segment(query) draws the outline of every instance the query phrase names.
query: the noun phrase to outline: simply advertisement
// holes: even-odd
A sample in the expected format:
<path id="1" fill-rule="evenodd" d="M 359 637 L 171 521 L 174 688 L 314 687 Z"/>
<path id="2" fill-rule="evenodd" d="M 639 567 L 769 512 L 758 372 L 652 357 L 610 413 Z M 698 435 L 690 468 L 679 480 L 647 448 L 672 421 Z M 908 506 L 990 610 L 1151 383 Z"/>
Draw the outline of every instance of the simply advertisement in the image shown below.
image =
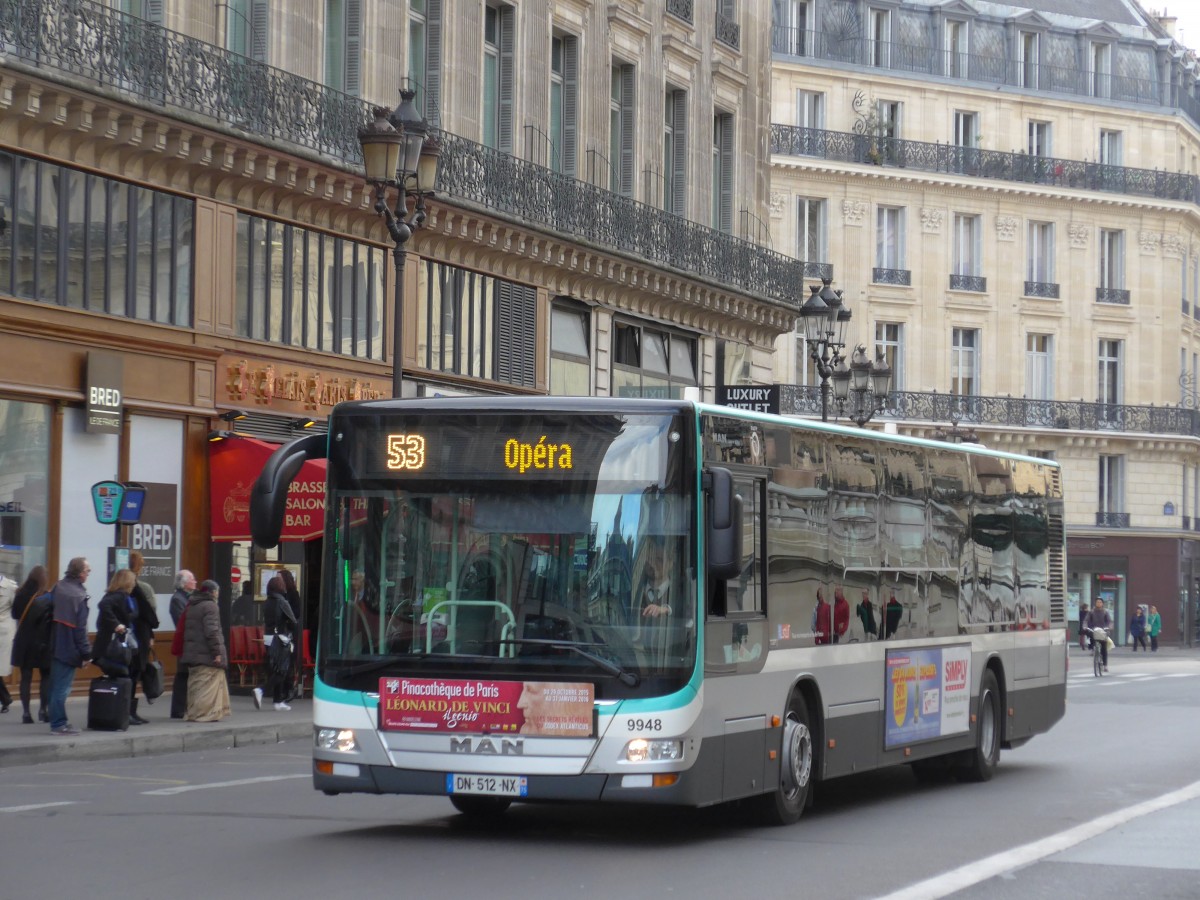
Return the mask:
<path id="1" fill-rule="evenodd" d="M 970 646 L 955 646 L 936 649 L 889 650 L 886 661 L 886 683 L 885 747 L 888 748 L 967 731 L 969 727 L 971 674 Z"/>

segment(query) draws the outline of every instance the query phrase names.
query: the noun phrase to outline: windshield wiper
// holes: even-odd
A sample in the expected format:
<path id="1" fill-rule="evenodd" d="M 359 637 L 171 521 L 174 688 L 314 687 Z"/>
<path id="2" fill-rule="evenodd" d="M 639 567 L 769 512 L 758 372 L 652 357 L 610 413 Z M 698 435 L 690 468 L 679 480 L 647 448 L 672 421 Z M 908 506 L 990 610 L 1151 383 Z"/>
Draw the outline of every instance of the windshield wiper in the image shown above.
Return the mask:
<path id="1" fill-rule="evenodd" d="M 498 643 L 505 644 L 543 646 L 558 649 L 564 649 L 574 652 L 591 662 L 605 673 L 615 677 L 624 684 L 630 687 L 637 687 L 641 682 L 641 675 L 635 671 L 625 669 L 617 663 L 586 650 L 578 643 L 564 640 L 544 639 L 513 638 L 503 639 Z"/>

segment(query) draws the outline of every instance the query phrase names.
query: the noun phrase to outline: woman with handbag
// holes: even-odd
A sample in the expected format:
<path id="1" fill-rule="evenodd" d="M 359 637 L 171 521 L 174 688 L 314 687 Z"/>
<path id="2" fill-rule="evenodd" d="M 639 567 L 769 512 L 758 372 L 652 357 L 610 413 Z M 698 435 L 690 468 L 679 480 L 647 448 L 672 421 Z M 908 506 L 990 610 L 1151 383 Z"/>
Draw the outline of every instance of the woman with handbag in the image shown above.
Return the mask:
<path id="1" fill-rule="evenodd" d="M 129 569 L 122 569 L 115 572 L 104 596 L 98 606 L 97 633 L 93 648 L 93 660 L 105 675 L 114 678 L 128 677 L 135 683 L 142 672 L 136 637 L 137 633 L 138 605 L 132 594 L 136 584 L 136 575 Z M 148 723 L 137 714 L 138 700 L 131 690 L 129 723 L 134 726 Z"/>
<path id="2" fill-rule="evenodd" d="M 133 625 L 133 631 L 138 645 L 136 649 L 138 678 L 133 681 L 132 694 L 137 695 L 139 679 L 141 682 L 143 694 L 150 705 L 162 693 L 160 676 L 157 693 L 147 683 L 147 677 L 152 666 L 154 632 L 160 626 L 156 606 L 156 596 L 152 586 L 140 577 L 145 559 L 140 551 L 134 550 L 130 552 L 129 567 L 135 577 L 135 586 L 130 592 L 137 606 L 137 615 Z M 161 670 L 154 674 L 161 675 Z"/>
<path id="3" fill-rule="evenodd" d="M 44 566 L 32 567 L 25 581 L 17 591 L 13 601 L 12 616 L 18 622 L 11 655 L 11 664 L 21 670 L 20 697 L 23 709 L 22 723 L 34 724 L 31 708 L 31 693 L 34 669 L 40 670 L 38 721 L 48 722 L 49 686 L 52 657 L 53 595 L 48 592 L 49 576 Z"/>
<path id="4" fill-rule="evenodd" d="M 228 662 L 217 604 L 219 586 L 215 581 L 207 580 L 191 595 L 184 615 L 186 624 L 182 641 L 181 661 L 188 666 L 188 700 L 185 718 L 189 721 L 217 721 L 231 715 L 226 670 Z"/>
<path id="5" fill-rule="evenodd" d="M 276 711 L 291 710 L 287 702 L 291 691 L 292 663 L 296 617 L 291 605 L 286 597 L 286 583 L 280 575 L 275 575 L 267 583 L 267 600 L 264 605 L 264 643 L 266 654 L 267 682 L 272 691 L 273 706 Z M 261 708 L 263 689 L 255 686 L 253 693 L 256 708 Z"/>

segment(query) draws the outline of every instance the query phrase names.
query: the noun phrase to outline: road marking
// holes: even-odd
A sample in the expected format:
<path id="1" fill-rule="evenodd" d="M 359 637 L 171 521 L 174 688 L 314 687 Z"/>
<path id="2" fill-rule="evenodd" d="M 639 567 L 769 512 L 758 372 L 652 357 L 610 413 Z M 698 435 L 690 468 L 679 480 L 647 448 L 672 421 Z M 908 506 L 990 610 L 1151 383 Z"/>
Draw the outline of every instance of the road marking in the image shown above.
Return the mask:
<path id="1" fill-rule="evenodd" d="M 159 796 L 166 796 L 201 790 L 243 786 L 253 784 L 303 778 L 312 778 L 310 773 L 273 776 L 267 776 L 206 784 L 188 785 L 144 791 L 142 795 Z"/>
<path id="2" fill-rule="evenodd" d="M 0 813 L 15 813 L 31 811 L 48 808 L 75 805 L 76 801 L 60 801 L 55 802 L 8 807 L 0 807 Z"/>
<path id="3" fill-rule="evenodd" d="M 1059 833 L 968 864 L 879 898 L 879 900 L 935 900 L 976 885 L 992 878 L 1039 861 L 1075 846 L 1140 817 L 1200 798 L 1200 780 L 1185 787 L 1130 807 L 1107 814 Z"/>

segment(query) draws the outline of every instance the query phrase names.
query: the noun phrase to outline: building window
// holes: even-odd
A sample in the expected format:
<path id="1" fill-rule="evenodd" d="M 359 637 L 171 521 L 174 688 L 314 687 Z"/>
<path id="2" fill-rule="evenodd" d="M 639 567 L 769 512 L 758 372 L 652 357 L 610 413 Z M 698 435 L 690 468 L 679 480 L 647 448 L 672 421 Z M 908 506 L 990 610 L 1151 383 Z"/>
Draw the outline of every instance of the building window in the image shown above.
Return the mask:
<path id="1" fill-rule="evenodd" d="M 967 148 L 976 148 L 979 142 L 979 116 L 977 112 L 955 110 L 954 115 L 954 130 L 953 141 L 956 146 Z"/>
<path id="2" fill-rule="evenodd" d="M 535 387 L 536 327 L 536 289 L 523 285 L 426 259 L 418 271 L 417 353 L 419 365 L 432 370 L 525 387 Z"/>
<path id="3" fill-rule="evenodd" d="M 611 67 L 610 88 L 609 134 L 610 138 L 609 153 L 610 174 L 609 189 L 624 196 L 633 195 L 635 101 L 635 69 L 634 65 L 617 63 Z"/>
<path id="4" fill-rule="evenodd" d="M 980 333 L 978 329 L 954 328 L 952 332 L 951 385 L 951 393 L 960 396 L 976 396 L 979 385 L 979 358 L 978 354 Z"/>
<path id="5" fill-rule="evenodd" d="M 1097 402 L 1104 405 L 1118 405 L 1123 403 L 1123 339 L 1100 339 L 1098 349 L 1098 369 Z"/>
<path id="6" fill-rule="evenodd" d="M 1030 221 L 1028 226 L 1027 271 L 1026 275 L 1027 281 L 1037 284 L 1051 284 L 1055 282 L 1054 249 L 1054 223 Z M 1031 293 L 1027 287 L 1026 294 Z"/>
<path id="7" fill-rule="evenodd" d="M 945 28 L 946 75 L 953 78 L 968 78 L 968 23 L 964 21 L 947 20 Z"/>
<path id="8" fill-rule="evenodd" d="M 1121 131 L 1101 129 L 1099 140 L 1099 162 L 1104 165 L 1117 166 L 1123 166 L 1123 136 Z"/>
<path id="9" fill-rule="evenodd" d="M 904 208 L 879 206 L 877 210 L 876 267 L 882 269 L 900 270 L 905 269 Z"/>
<path id="10" fill-rule="evenodd" d="M 616 322 L 613 333 L 613 354 L 612 395 L 618 397 L 681 398 L 685 387 L 697 385 L 697 342 L 694 337 L 631 323 Z"/>
<path id="11" fill-rule="evenodd" d="M 775 0 L 774 5 L 773 52 L 796 56 L 805 56 L 811 54 L 810 19 L 810 10 L 808 0 Z"/>
<path id="12" fill-rule="evenodd" d="M 514 8 L 507 6 L 489 6 L 484 8 L 484 33 L 482 143 L 507 153 L 512 153 L 512 127 L 514 84 Z"/>
<path id="13" fill-rule="evenodd" d="M 800 259 L 807 262 L 823 262 L 827 260 L 827 201 L 823 199 L 807 198 L 798 198 L 798 229 L 797 254 Z"/>
<path id="14" fill-rule="evenodd" d="M 413 102 L 430 124 L 436 126 L 440 124 L 440 89 L 442 37 L 442 0 L 409 0 L 408 73 L 410 85 L 417 92 Z"/>
<path id="15" fill-rule="evenodd" d="M 1103 98 L 1109 97 L 1111 93 L 1112 61 L 1112 45 L 1108 43 L 1095 42 L 1090 45 L 1091 75 L 1089 88 L 1092 96 Z"/>
<path id="16" fill-rule="evenodd" d="M 550 394 L 562 396 L 587 396 L 591 394 L 591 316 L 587 307 L 564 298 L 555 298 L 551 311 Z"/>
<path id="17" fill-rule="evenodd" d="M 262 62 L 268 61 L 267 36 L 269 13 L 267 0 L 228 0 L 224 5 L 225 19 L 225 47 L 232 53 Z"/>
<path id="18" fill-rule="evenodd" d="M 373 360 L 384 360 L 383 311 L 388 254 L 385 249 L 239 212 L 237 219 L 236 264 L 238 290 L 235 306 L 235 333 L 242 337 Z"/>
<path id="19" fill-rule="evenodd" d="M 550 120 L 550 138 L 553 149 L 551 164 L 552 170 L 575 177 L 577 172 L 578 114 L 578 39 L 573 36 L 554 36 L 551 41 Z"/>
<path id="20" fill-rule="evenodd" d="M 955 213 L 954 218 L 953 241 L 953 268 L 950 289 L 978 291 L 986 290 L 986 283 L 981 276 L 981 238 L 982 228 L 980 215 Z"/>
<path id="21" fill-rule="evenodd" d="M 904 363 L 905 359 L 904 344 L 904 323 L 876 322 L 875 327 L 875 344 L 877 353 L 882 352 L 887 363 L 891 369 L 892 375 L 891 389 L 899 391 L 904 390 L 905 383 L 904 374 Z"/>
<path id="22" fill-rule="evenodd" d="M 1019 86 L 1034 89 L 1038 88 L 1039 62 L 1039 34 L 1035 32 L 1020 32 L 1018 38 L 1018 60 Z"/>
<path id="23" fill-rule="evenodd" d="M 679 216 L 685 216 L 687 208 L 686 172 L 687 154 L 687 94 L 684 90 L 669 89 L 665 96 L 664 137 L 664 178 L 663 209 Z"/>
<path id="24" fill-rule="evenodd" d="M 1124 512 L 1124 457 L 1119 455 L 1099 455 L 1098 512 L 1102 515 L 1114 516 Z M 1116 525 L 1117 521 L 1101 521 L 1100 524 Z"/>
<path id="25" fill-rule="evenodd" d="M 888 67 L 890 58 L 890 14 L 888 10 L 878 9 L 869 9 L 869 34 L 868 48 L 869 56 L 868 65 L 878 67 Z"/>
<path id="26" fill-rule="evenodd" d="M 1098 299 L 1104 302 L 1129 303 L 1128 293 L 1124 290 L 1125 285 L 1124 258 L 1124 232 L 1119 230 L 1102 229 L 1100 231 L 1099 243 L 1100 263 Z"/>
<path id="27" fill-rule="evenodd" d="M 361 0 L 325 0 L 325 83 L 330 88 L 355 96 L 360 93 L 361 33 L 362 25 Z"/>
<path id="28" fill-rule="evenodd" d="M 1053 354 L 1053 335 L 1028 333 L 1026 337 L 1026 393 L 1029 398 L 1035 400 L 1053 400 L 1053 380 L 1054 359 Z"/>
<path id="29" fill-rule="evenodd" d="M 819 384 L 820 380 L 816 369 L 816 364 L 811 357 L 810 349 L 802 323 L 793 334 L 793 369 L 791 376 L 793 383 L 803 386 Z"/>
<path id="30" fill-rule="evenodd" d="M 0 291 L 19 298 L 136 319 L 187 327 L 192 325 L 194 202 L 189 199 L 13 154 L 0 153 L 0 205 L 8 225 L 0 233 Z"/>
<path id="31" fill-rule="evenodd" d="M 733 221 L 734 159 L 734 122 L 733 115 L 729 113 L 716 113 L 713 120 L 712 177 L 712 226 L 714 230 L 731 234 Z"/>
<path id="32" fill-rule="evenodd" d="M 1030 120 L 1028 124 L 1028 134 L 1027 151 L 1031 156 L 1048 157 L 1052 155 L 1051 137 L 1052 133 L 1052 126 L 1050 122 Z"/>
<path id="33" fill-rule="evenodd" d="M 797 123 L 799 127 L 814 129 L 824 129 L 825 125 L 824 111 L 825 107 L 825 93 L 801 90 L 797 92 Z"/>
<path id="34" fill-rule="evenodd" d="M 164 17 L 163 0 L 120 0 L 119 9 L 123 12 L 146 20 L 155 24 L 162 25 Z"/>

